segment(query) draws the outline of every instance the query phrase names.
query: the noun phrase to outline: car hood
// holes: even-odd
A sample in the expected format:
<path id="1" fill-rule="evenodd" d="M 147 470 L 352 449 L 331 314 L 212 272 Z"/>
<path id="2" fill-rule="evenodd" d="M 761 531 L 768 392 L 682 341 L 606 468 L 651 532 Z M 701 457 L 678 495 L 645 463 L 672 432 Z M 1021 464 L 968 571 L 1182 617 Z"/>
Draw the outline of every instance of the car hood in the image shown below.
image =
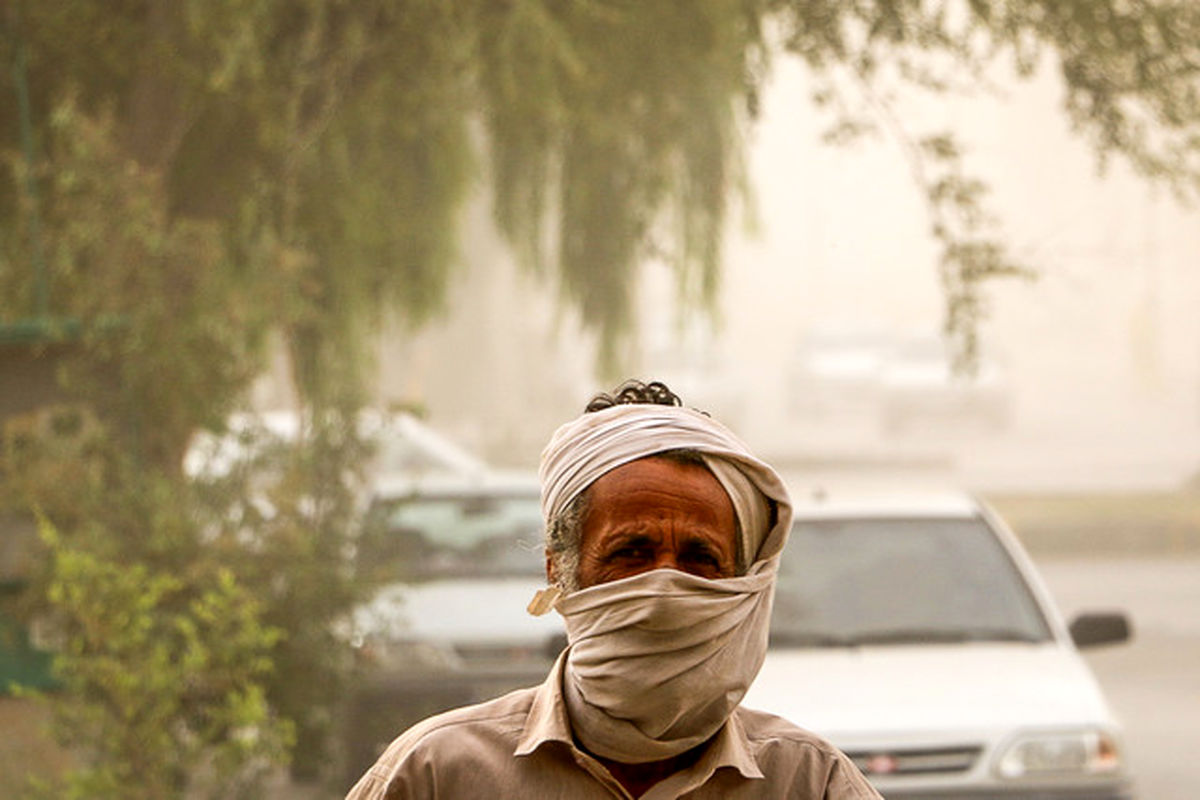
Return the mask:
<path id="1" fill-rule="evenodd" d="M 382 588 L 370 602 L 359 607 L 354 614 L 354 629 L 359 635 L 376 636 L 397 640 L 414 640 L 436 642 L 468 642 L 481 644 L 507 642 L 543 642 L 563 629 L 557 614 L 534 617 L 525 610 L 535 591 L 545 585 L 544 580 L 517 577 L 490 579 L 449 579 L 418 583 L 398 583 Z"/>
<path id="2" fill-rule="evenodd" d="M 1076 651 L 1058 644 L 996 643 L 771 650 L 744 701 L 744 705 L 778 714 L 845 747 L 896 741 L 933 744 L 1019 728 L 1044 728 L 1114 723 L 1094 678 Z"/>

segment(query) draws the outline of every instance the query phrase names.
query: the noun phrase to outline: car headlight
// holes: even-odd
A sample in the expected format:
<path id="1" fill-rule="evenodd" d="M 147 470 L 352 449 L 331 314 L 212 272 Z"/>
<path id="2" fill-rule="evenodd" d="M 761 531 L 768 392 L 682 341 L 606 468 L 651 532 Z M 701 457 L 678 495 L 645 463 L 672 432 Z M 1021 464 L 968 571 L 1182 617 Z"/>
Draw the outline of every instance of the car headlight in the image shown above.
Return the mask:
<path id="1" fill-rule="evenodd" d="M 1029 734 L 1018 737 L 1004 749 L 996 765 L 997 772 L 1002 778 L 1013 779 L 1076 775 L 1105 775 L 1118 773 L 1121 769 L 1121 758 L 1117 740 L 1112 734 L 1097 729 Z"/>

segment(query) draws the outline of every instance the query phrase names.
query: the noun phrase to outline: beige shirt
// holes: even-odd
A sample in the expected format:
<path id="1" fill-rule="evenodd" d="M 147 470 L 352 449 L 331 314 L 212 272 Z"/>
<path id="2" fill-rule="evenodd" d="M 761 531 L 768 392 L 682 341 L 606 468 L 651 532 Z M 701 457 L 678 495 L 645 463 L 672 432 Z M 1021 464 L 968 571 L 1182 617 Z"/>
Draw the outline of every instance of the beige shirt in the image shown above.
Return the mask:
<path id="1" fill-rule="evenodd" d="M 494 800 L 501 798 L 583 800 L 631 797 L 605 767 L 574 744 L 561 691 L 562 659 L 541 686 L 519 690 L 494 700 L 440 714 L 419 723 L 398 737 L 348 794 L 346 800 L 407 800 L 411 798 L 440 798 Z M 778 717 L 738 707 L 691 767 L 671 775 L 641 795 L 646 800 L 691 799 L 788 798 L 795 800 L 879 800 L 880 796 L 847 757 L 822 739 Z"/>

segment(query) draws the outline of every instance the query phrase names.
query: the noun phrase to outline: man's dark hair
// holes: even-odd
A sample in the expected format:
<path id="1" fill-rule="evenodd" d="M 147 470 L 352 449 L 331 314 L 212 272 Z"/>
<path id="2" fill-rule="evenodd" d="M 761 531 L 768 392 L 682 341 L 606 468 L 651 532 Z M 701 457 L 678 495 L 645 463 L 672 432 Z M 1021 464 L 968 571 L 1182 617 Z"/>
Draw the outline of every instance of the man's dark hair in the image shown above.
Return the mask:
<path id="1" fill-rule="evenodd" d="M 647 383 L 631 378 L 615 388 L 612 393 L 598 393 L 591 399 L 585 408 L 585 413 L 600 411 L 619 405 L 628 404 L 653 404 L 671 406 L 683 406 L 682 400 L 661 381 L 652 381 Z"/>
<path id="2" fill-rule="evenodd" d="M 653 381 L 646 383 L 636 379 L 629 379 L 614 389 L 612 393 L 598 393 L 589 402 L 585 408 L 585 413 L 597 412 L 620 405 L 629 405 L 638 404 L 683 407 L 683 400 L 661 381 Z M 690 449 L 674 449 L 661 452 L 655 455 L 679 463 L 705 466 L 703 459 L 698 451 Z"/>

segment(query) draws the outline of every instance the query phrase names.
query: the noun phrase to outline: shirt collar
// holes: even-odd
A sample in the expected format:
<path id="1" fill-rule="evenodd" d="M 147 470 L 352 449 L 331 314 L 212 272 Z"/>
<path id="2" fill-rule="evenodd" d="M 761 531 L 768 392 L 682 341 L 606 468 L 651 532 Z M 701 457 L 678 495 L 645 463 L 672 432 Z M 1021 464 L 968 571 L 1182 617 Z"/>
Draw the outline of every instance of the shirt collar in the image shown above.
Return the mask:
<path id="1" fill-rule="evenodd" d="M 521 756 L 530 754 L 545 742 L 558 741 L 574 747 L 574 742 L 566 712 L 566 708 L 562 693 L 562 680 L 567 650 L 563 650 L 544 682 L 537 689 L 514 755 Z"/>
<path id="2" fill-rule="evenodd" d="M 718 732 L 710 744 L 708 750 L 697 766 L 702 768 L 706 763 L 710 765 L 709 774 L 719 768 L 728 766 L 737 769 L 745 778 L 765 778 L 754 756 L 747 736 L 738 714 L 738 709 L 735 709 L 726 722 Z"/>
<path id="3" fill-rule="evenodd" d="M 565 649 L 557 659 L 546 679 L 537 689 L 514 755 L 519 757 L 531 754 L 543 744 L 549 742 L 561 742 L 573 749 L 577 749 L 571 729 L 562 690 L 562 685 L 567 653 Z M 733 768 L 746 778 L 764 778 L 763 774 L 754 755 L 736 709 L 710 742 L 705 752 L 691 769 L 704 771 L 705 778 L 724 766 Z"/>

